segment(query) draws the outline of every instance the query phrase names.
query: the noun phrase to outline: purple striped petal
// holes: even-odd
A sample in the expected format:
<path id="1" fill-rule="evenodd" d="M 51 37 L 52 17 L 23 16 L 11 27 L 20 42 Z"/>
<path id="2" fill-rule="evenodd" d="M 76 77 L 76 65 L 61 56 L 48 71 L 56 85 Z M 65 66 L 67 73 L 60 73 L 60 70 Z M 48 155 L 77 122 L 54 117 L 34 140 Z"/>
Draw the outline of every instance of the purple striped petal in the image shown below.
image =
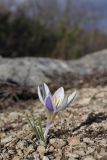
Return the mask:
<path id="1" fill-rule="evenodd" d="M 52 102 L 51 96 L 47 96 L 45 100 L 45 105 L 47 108 L 49 112 L 53 112 L 54 110 L 54 108 Z"/>

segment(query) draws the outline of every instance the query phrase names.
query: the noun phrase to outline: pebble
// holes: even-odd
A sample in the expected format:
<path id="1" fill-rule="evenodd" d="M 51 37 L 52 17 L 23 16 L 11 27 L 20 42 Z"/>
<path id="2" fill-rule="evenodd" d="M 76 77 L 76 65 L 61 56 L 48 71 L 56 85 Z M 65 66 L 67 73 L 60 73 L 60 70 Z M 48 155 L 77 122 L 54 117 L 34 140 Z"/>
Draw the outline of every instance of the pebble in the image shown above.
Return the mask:
<path id="1" fill-rule="evenodd" d="M 103 156 L 98 160 L 107 160 L 107 155 Z"/>
<path id="2" fill-rule="evenodd" d="M 12 136 L 9 136 L 1 139 L 1 144 L 5 144 L 10 142 L 14 139 L 13 138 Z"/>
<path id="3" fill-rule="evenodd" d="M 9 115 L 9 116 L 12 120 L 15 119 L 13 120 L 18 119 L 19 116 L 22 116 L 22 113 L 18 112 L 11 112 Z"/>
<path id="4" fill-rule="evenodd" d="M 76 150 L 72 153 L 74 153 L 80 156 L 84 156 L 85 155 L 85 151 L 81 148 L 80 150 Z"/>
<path id="5" fill-rule="evenodd" d="M 76 136 L 74 136 L 69 138 L 68 137 L 68 141 L 69 145 L 73 146 L 81 144 L 80 143 L 80 138 Z"/>
<path id="6" fill-rule="evenodd" d="M 15 151 L 13 150 L 8 150 L 8 152 L 10 155 L 14 155 L 15 153 Z"/>
<path id="7" fill-rule="evenodd" d="M 3 157 L 3 160 L 8 160 L 9 158 L 9 154 L 8 153 L 4 153 L 2 157 Z"/>
<path id="8" fill-rule="evenodd" d="M 83 159 L 84 160 L 96 160 L 92 157 L 88 156 Z"/>
<path id="9" fill-rule="evenodd" d="M 17 150 L 18 157 L 19 155 L 22 159 L 23 156 L 23 154 L 22 150 L 18 149 Z"/>
<path id="10" fill-rule="evenodd" d="M 57 149 L 56 154 L 55 152 L 55 157 L 62 157 L 62 149 Z"/>
<path id="11" fill-rule="evenodd" d="M 79 157 L 79 155 L 70 153 L 68 154 L 69 158 L 73 158 L 78 159 Z"/>
<path id="12" fill-rule="evenodd" d="M 84 106 L 89 104 L 90 100 L 90 98 L 83 98 L 85 99 L 81 99 L 79 102 L 80 105 Z"/>
<path id="13" fill-rule="evenodd" d="M 35 152 L 33 152 L 32 155 L 34 158 L 34 160 L 40 160 L 39 156 L 40 155 Z"/>
<path id="14" fill-rule="evenodd" d="M 49 141 L 51 145 L 55 144 L 56 140 L 55 138 L 51 138 L 53 139 L 49 139 L 51 140 Z"/>
<path id="15" fill-rule="evenodd" d="M 59 149 L 66 145 L 66 142 L 62 139 L 55 138 L 57 139 L 52 138 L 54 139 L 50 139 L 50 144 L 54 146 L 55 148 L 59 148 Z"/>
<path id="16" fill-rule="evenodd" d="M 10 142 L 5 145 L 7 147 L 14 148 L 12 147 L 16 146 L 16 145 L 18 141 L 18 139 L 16 138 L 14 139 Z"/>
<path id="17" fill-rule="evenodd" d="M 67 159 L 70 160 L 78 160 L 76 159 L 72 157 L 71 157 Z"/>
<path id="18" fill-rule="evenodd" d="M 25 147 L 26 149 L 26 141 L 25 140 L 21 140 L 17 143 L 16 148 L 17 149 L 21 149 L 22 151 Z"/>
<path id="19" fill-rule="evenodd" d="M 83 142 L 87 143 L 88 144 L 93 144 L 95 142 L 93 141 L 89 138 L 83 138 Z"/>
<path id="20" fill-rule="evenodd" d="M 100 153 L 98 153 L 102 156 L 106 155 L 107 157 L 107 153 L 104 148 L 101 148 Z"/>
<path id="21" fill-rule="evenodd" d="M 54 147 L 52 146 L 50 146 L 49 149 L 50 152 L 53 152 L 54 151 Z"/>
<path id="22" fill-rule="evenodd" d="M 40 146 L 37 147 L 37 151 L 38 151 L 40 155 L 44 155 L 45 151 L 46 151 L 45 147 L 40 145 Z"/>
<path id="23" fill-rule="evenodd" d="M 32 145 L 30 145 L 30 146 L 26 148 L 26 154 L 29 154 L 35 151 Z"/>
<path id="24" fill-rule="evenodd" d="M 103 139 L 100 141 L 100 145 L 104 147 L 107 147 L 107 140 Z"/>
<path id="25" fill-rule="evenodd" d="M 67 159 L 70 160 L 78 160 L 76 159 L 72 157 L 71 157 Z"/>
<path id="26" fill-rule="evenodd" d="M 49 160 L 49 159 L 46 155 L 45 157 L 44 155 L 43 160 Z"/>
<path id="27" fill-rule="evenodd" d="M 12 159 L 15 160 L 20 160 L 20 157 L 18 156 L 16 156 Z"/>
<path id="28" fill-rule="evenodd" d="M 95 150 L 95 148 L 89 147 L 88 147 L 86 151 L 86 154 L 92 154 Z"/>

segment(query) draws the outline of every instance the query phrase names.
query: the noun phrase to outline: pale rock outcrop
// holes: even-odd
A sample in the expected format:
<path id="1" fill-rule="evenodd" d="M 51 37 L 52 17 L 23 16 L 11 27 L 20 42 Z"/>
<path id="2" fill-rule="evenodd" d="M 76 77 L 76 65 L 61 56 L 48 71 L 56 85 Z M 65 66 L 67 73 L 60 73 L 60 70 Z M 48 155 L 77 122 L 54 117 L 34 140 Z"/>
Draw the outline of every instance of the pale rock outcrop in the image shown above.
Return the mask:
<path id="1" fill-rule="evenodd" d="M 21 84 L 26 84 L 32 86 L 36 86 L 41 83 L 46 82 L 48 83 L 51 82 L 51 78 L 54 77 L 61 76 L 62 74 L 69 73 L 78 74 L 82 75 L 89 74 L 93 73 L 95 70 L 100 71 L 106 71 L 107 69 L 107 50 L 103 50 L 83 57 L 83 58 L 76 60 L 72 60 L 66 61 L 58 60 L 47 58 L 23 58 L 14 58 L 16 59 L 4 58 L 0 57 L 0 80 L 4 81 L 9 80 L 11 80 Z"/>

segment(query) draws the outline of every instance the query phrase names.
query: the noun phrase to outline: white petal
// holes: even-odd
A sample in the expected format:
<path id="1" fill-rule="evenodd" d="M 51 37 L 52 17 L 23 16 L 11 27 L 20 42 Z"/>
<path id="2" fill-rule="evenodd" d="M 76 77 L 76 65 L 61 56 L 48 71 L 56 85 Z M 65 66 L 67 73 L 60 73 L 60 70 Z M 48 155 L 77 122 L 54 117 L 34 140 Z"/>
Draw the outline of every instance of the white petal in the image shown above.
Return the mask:
<path id="1" fill-rule="evenodd" d="M 60 111 L 66 109 L 67 106 L 68 108 L 68 104 L 69 105 L 71 101 L 73 101 L 76 95 L 76 91 L 75 91 L 70 95 L 65 97 L 61 105 L 61 106 L 58 111 Z"/>
<path id="2" fill-rule="evenodd" d="M 46 95 L 47 97 L 50 93 L 50 91 L 46 83 L 44 83 L 44 87 Z"/>
<path id="3" fill-rule="evenodd" d="M 75 90 L 68 98 L 67 105 L 71 103 L 71 101 L 73 101 L 77 93 Z"/>
<path id="4" fill-rule="evenodd" d="M 58 111 L 64 110 L 67 106 L 68 98 L 68 96 L 66 96 L 63 101 L 61 105 L 61 106 Z"/>
<path id="5" fill-rule="evenodd" d="M 42 104 L 44 104 L 44 101 L 42 96 L 41 93 L 39 86 L 38 87 L 38 96 Z"/>
<path id="6" fill-rule="evenodd" d="M 43 105 L 44 103 L 44 101 L 47 95 L 48 96 L 50 93 L 50 91 L 47 85 L 45 83 L 42 85 L 38 86 L 38 94 L 39 98 L 42 103 Z M 41 88 L 40 89 L 40 87 L 41 87 Z"/>
<path id="7" fill-rule="evenodd" d="M 60 88 L 54 93 L 53 98 L 54 99 L 52 99 L 54 104 L 58 107 L 60 106 L 64 98 L 64 88 L 62 87 Z"/>

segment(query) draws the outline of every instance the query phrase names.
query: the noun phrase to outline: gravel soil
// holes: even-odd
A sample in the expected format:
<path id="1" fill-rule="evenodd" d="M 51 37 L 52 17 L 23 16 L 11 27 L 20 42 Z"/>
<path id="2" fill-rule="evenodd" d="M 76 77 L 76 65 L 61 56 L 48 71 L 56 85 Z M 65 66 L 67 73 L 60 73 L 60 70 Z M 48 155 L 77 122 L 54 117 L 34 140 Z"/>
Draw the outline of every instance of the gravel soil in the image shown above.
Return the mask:
<path id="1" fill-rule="evenodd" d="M 6 86 L 6 84 L 2 87 L 0 101 L 0 152 L 1 152 L 0 156 L 0 160 L 37 160 L 41 159 L 46 160 L 101 160 L 107 160 L 107 87 L 105 83 L 103 85 L 97 84 L 99 85 L 90 85 L 90 83 L 86 83 L 80 78 L 78 83 L 74 79 L 74 83 L 70 83 L 64 81 L 61 83 L 57 80 L 57 85 L 54 86 L 55 80 L 53 84 L 50 84 L 52 90 L 57 89 L 56 87 L 63 83 L 67 93 L 71 93 L 73 89 L 73 85 L 74 84 L 79 84 L 74 86 L 77 87 L 78 93 L 76 100 L 63 112 L 62 112 L 57 116 L 53 126 L 50 130 L 46 146 L 42 146 L 37 144 L 36 138 L 31 129 L 28 123 L 26 115 L 31 115 L 31 113 L 35 117 L 41 116 L 43 125 L 46 123 L 46 118 L 45 109 L 37 98 L 37 94 L 33 95 L 29 99 L 29 95 L 26 99 L 20 99 L 22 93 L 18 92 L 19 86 L 16 92 L 13 94 L 13 87 L 10 86 L 12 88 L 12 92 L 8 92 L 8 97 L 6 94 L 8 90 L 9 85 Z M 89 76 L 86 81 L 89 82 Z M 97 81 L 97 77 L 93 82 Z M 31 93 L 28 91 L 28 95 Z M 27 90 L 26 93 L 27 96 Z"/>

